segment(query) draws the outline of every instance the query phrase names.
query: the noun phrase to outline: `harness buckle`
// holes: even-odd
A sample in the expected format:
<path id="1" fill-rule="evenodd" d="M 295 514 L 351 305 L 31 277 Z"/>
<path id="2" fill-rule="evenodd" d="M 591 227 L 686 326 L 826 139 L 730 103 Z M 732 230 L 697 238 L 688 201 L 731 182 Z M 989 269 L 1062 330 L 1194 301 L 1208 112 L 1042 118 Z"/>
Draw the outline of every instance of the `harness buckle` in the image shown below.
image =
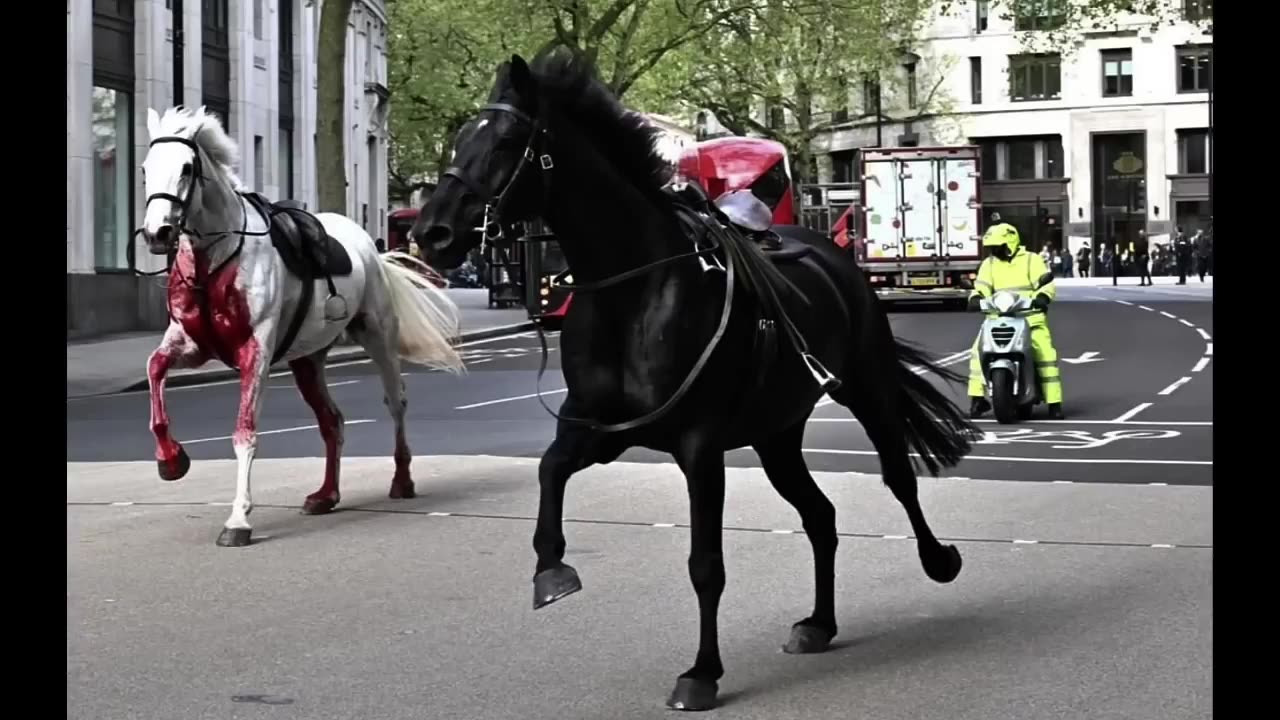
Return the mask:
<path id="1" fill-rule="evenodd" d="M 554 166 L 552 158 L 549 154 L 543 154 L 540 158 L 540 165 L 543 170 L 551 170 Z"/>

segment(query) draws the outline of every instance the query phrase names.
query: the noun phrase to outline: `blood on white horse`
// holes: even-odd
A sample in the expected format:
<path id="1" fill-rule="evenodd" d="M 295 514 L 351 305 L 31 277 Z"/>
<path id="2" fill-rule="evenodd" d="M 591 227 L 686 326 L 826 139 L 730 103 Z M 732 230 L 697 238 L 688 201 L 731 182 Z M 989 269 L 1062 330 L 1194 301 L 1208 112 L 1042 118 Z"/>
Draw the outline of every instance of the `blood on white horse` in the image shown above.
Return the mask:
<path id="1" fill-rule="evenodd" d="M 266 233 L 268 223 L 241 194 L 242 186 L 234 171 L 239 151 L 216 117 L 199 109 L 176 107 L 161 116 L 149 109 L 148 128 L 152 143 L 143 165 L 147 202 L 142 233 L 155 253 L 176 248 L 176 257 L 168 279 L 169 328 L 146 364 L 151 394 L 151 423 L 160 478 L 173 481 L 185 476 L 191 463 L 181 444 L 172 437 L 164 402 L 164 380 L 170 369 L 198 367 L 214 357 L 241 372 L 240 403 L 232 440 L 238 463 L 235 500 L 217 544 L 236 547 L 251 542 L 251 469 L 257 446 L 257 420 L 271 360 L 303 296 L 302 281 L 288 272 Z M 415 495 L 404 425 L 407 402 L 400 370 L 401 359 L 456 373 L 464 367 L 452 340 L 458 335 L 458 310 L 445 293 L 408 266 L 427 267 L 404 253 L 378 253 L 371 236 L 347 217 L 332 213 L 316 213 L 316 217 L 352 258 L 352 273 L 331 279 L 347 307 L 343 317 L 326 318 L 327 284 L 319 280 L 301 327 L 282 360 L 288 362 L 303 398 L 314 411 L 326 449 L 325 476 L 319 489 L 307 497 L 302 508 L 308 514 L 329 512 L 338 504 L 343 418 L 328 391 L 324 376 L 325 356 L 344 330 L 365 349 L 378 369 L 394 426 L 395 468 L 389 496 L 401 499 Z"/>

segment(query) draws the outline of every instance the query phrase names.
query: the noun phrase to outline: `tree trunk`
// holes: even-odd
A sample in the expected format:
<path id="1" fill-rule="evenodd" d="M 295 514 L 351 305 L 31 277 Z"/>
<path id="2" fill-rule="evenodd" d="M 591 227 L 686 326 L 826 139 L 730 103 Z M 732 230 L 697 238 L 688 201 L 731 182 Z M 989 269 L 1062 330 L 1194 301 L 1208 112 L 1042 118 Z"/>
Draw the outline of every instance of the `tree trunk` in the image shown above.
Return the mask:
<path id="1" fill-rule="evenodd" d="M 344 148 L 345 144 L 345 59 L 348 23 L 353 0 L 323 0 L 317 50 L 317 122 L 316 157 L 318 200 L 317 211 L 347 214 L 347 186 Z"/>

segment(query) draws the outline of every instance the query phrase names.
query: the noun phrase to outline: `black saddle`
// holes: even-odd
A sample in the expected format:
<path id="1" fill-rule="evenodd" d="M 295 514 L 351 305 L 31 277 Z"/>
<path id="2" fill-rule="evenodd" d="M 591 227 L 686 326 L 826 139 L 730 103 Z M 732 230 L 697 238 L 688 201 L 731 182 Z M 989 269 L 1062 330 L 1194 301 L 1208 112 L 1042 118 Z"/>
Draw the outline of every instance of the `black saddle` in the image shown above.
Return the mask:
<path id="1" fill-rule="evenodd" d="M 344 247 L 327 233 L 317 218 L 303 208 L 299 201 L 289 199 L 272 203 L 259 193 L 244 193 L 245 198 L 266 217 L 270 218 L 272 242 L 287 269 L 302 280 L 312 280 L 350 275 L 353 269 L 352 260 Z"/>

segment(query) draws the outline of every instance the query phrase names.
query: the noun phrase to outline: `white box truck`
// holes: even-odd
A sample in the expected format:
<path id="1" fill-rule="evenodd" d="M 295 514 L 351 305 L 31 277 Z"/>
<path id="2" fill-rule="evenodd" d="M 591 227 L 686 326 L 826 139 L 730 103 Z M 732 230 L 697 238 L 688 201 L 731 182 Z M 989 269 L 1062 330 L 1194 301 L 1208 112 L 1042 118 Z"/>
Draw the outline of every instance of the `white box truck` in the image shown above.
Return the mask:
<path id="1" fill-rule="evenodd" d="M 861 184 L 859 229 L 863 246 L 858 254 L 871 283 L 884 300 L 940 300 L 958 305 L 966 301 L 981 260 L 981 194 L 980 149 L 976 146 L 931 147 L 863 148 L 858 153 Z"/>

